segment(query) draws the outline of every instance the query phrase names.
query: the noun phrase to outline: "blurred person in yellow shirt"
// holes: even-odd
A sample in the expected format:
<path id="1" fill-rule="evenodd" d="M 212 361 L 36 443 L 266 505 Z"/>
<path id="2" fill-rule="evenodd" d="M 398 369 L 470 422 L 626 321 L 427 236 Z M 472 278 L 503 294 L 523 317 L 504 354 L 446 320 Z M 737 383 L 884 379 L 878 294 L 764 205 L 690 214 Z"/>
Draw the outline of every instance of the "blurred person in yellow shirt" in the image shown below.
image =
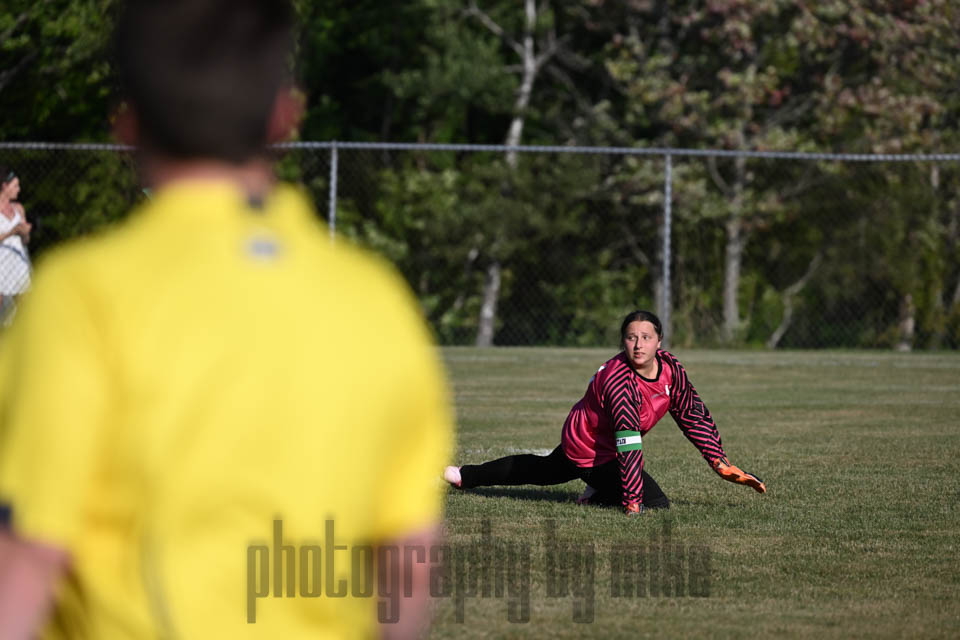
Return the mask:
<path id="1" fill-rule="evenodd" d="M 275 0 L 130 0 L 117 26 L 117 59 L 127 106 L 114 121 L 119 139 L 137 147 L 138 165 L 152 196 L 116 229 L 56 250 L 41 265 L 17 318 L 0 343 L 0 515 L 7 521 L 0 536 L 0 638 L 58 637 L 313 638 L 413 637 L 426 625 L 430 546 L 443 497 L 435 479 L 450 453 L 453 420 L 443 367 L 415 301 L 401 277 L 380 260 L 342 242 L 332 243 L 302 192 L 274 180 L 265 146 L 292 133 L 302 109 L 288 69 L 293 17 L 289 3 Z"/>

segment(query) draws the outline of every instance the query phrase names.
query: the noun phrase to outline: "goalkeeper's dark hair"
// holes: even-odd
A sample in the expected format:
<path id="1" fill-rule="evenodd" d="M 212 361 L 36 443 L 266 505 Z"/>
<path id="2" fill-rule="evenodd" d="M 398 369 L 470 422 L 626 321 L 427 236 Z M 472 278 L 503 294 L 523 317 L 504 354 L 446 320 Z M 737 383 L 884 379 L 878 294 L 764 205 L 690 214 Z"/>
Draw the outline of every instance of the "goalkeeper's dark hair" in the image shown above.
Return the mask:
<path id="1" fill-rule="evenodd" d="M 620 334 L 622 343 L 626 336 L 627 327 L 633 322 L 640 321 L 648 321 L 653 325 L 656 331 L 658 338 L 662 340 L 663 334 L 662 325 L 660 320 L 657 315 L 649 311 L 643 310 L 636 310 L 629 313 L 624 319 L 621 325 Z"/>
<path id="2" fill-rule="evenodd" d="M 277 92 L 292 82 L 290 63 L 293 39 L 293 9 L 287 0 L 127 0 L 119 18 L 114 40 L 114 53 L 122 97 L 131 103 L 137 115 L 140 143 L 148 149 L 177 159 L 206 158 L 238 163 L 262 154 L 267 141 L 269 122 Z"/>

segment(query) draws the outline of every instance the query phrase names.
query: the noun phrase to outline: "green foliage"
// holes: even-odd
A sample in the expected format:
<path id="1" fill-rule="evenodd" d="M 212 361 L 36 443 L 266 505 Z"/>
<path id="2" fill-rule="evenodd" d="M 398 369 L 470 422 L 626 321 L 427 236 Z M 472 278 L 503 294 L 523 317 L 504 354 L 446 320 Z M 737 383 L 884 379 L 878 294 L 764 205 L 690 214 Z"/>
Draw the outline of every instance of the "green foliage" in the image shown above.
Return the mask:
<path id="1" fill-rule="evenodd" d="M 108 135 L 107 114 L 112 88 L 108 53 L 113 14 L 118 3 L 114 0 L 9 0 L 0 14 L 0 92 L 0 103 L 3 107 L 4 125 L 0 140 L 103 141 Z"/>
<path id="2" fill-rule="evenodd" d="M 782 0 L 747 3 L 670 2 L 669 12 L 656 3 L 644 3 L 627 12 L 606 45 L 607 69 L 623 96 L 620 122 L 647 145 L 719 148 L 892 152 L 929 151 L 955 138 L 958 56 L 949 25 L 955 11 L 944 1 L 925 3 L 830 2 L 813 4 Z M 684 207 L 686 184 L 677 182 L 677 217 L 692 216 L 706 224 L 725 219 L 727 243 L 737 234 L 748 250 L 742 257 L 733 257 L 741 274 L 703 288 L 699 279 L 688 294 L 684 278 L 691 258 L 678 251 L 680 261 L 676 316 L 683 335 L 698 333 L 696 319 L 720 316 L 720 290 L 737 287 L 738 317 L 725 317 L 724 326 L 740 322 L 738 335 L 761 342 L 777 323 L 774 297 L 792 283 L 779 279 L 780 266 L 765 255 L 772 247 L 780 257 L 787 238 L 791 239 L 789 262 L 806 261 L 822 251 L 833 257 L 825 272 L 839 267 L 849 254 L 831 250 L 831 238 L 847 235 L 836 225 L 857 224 L 856 216 L 820 215 L 824 200 L 845 213 L 871 207 L 871 228 L 879 233 L 871 251 L 878 264 L 870 276 L 875 285 L 917 303 L 921 344 L 942 344 L 946 278 L 956 278 L 956 263 L 945 252 L 946 225 L 933 200 L 941 196 L 917 180 L 903 181 L 901 165 L 878 166 L 872 175 L 876 185 L 856 180 L 860 170 L 851 165 L 836 168 L 840 175 L 766 168 L 752 162 L 743 170 L 732 161 L 716 161 L 694 187 L 690 210 Z M 895 312 L 876 319 L 890 330 L 861 337 L 861 344 L 891 343 L 898 321 Z M 812 228 L 817 218 L 831 229 L 830 237 L 790 235 L 800 217 Z M 843 293 L 869 300 L 873 292 L 848 280 Z M 923 258 L 904 264 L 897 254 L 905 250 Z M 875 199 L 882 187 L 897 191 L 894 198 Z M 798 276 L 804 268 L 789 267 Z M 713 269 L 722 262 L 714 255 Z"/>
<path id="3" fill-rule="evenodd" d="M 415 49 L 423 65 L 396 71 L 385 70 L 383 79 L 396 98 L 408 106 L 415 121 L 424 125 L 418 137 L 425 142 L 458 142 L 479 135 L 470 141 L 485 142 L 502 142 L 502 131 L 469 131 L 471 115 L 482 111 L 494 116 L 508 113 L 516 83 L 511 76 L 503 73 L 504 61 L 500 51 L 500 44 L 494 37 L 473 30 L 448 7 L 435 12 L 426 28 L 425 41 Z"/>
<path id="4" fill-rule="evenodd" d="M 587 205 L 597 190 L 596 158 L 524 156 L 515 170 L 507 166 L 501 156 L 466 155 L 453 161 L 439 153 L 425 157 L 407 156 L 401 164 L 380 171 L 374 180 L 377 196 L 365 198 L 369 208 L 350 198 L 338 211 L 338 228 L 348 235 L 382 253 L 398 265 L 416 291 L 441 340 L 448 343 L 469 342 L 475 333 L 483 280 L 490 256 L 510 265 L 504 274 L 500 321 L 509 340 L 523 342 L 547 339 L 566 344 L 592 343 L 607 332 L 608 311 L 598 306 L 594 314 L 585 314 L 585 304 L 619 300 L 617 308 L 630 307 L 627 301 L 636 298 L 635 272 L 618 254 L 598 248 L 590 234 L 604 230 L 600 220 L 587 214 Z M 573 269 L 577 272 L 574 286 L 553 280 L 556 274 Z M 600 271 L 616 271 L 601 277 L 604 287 L 590 281 Z M 617 294 L 606 289 L 606 283 L 616 283 L 622 289 Z"/>
<path id="5" fill-rule="evenodd" d="M 540 3 L 530 40 L 542 60 L 524 116 L 522 143 L 859 152 L 952 152 L 960 141 L 960 49 L 956 45 L 957 9 L 951 1 L 676 1 Z M 673 158 L 672 333 L 674 344 L 763 344 L 783 321 L 787 290 L 802 278 L 817 255 L 823 261 L 793 299 L 795 313 L 781 346 L 892 346 L 902 340 L 903 309 L 913 307 L 915 347 L 956 348 L 960 342 L 960 172 L 955 165 L 798 163 Z M 488 268 L 502 267 L 497 342 L 505 343 L 606 344 L 608 319 L 633 306 L 653 306 L 662 266 L 663 158 L 520 155 L 516 166 L 499 154 L 341 152 L 337 226 L 345 235 L 385 253 L 406 274 L 445 343 L 472 342 Z M 303 139 L 502 143 L 515 112 L 525 19 L 523 3 L 503 0 L 417 0 L 401 3 L 295 0 L 300 23 L 296 60 L 308 99 Z M 108 43 L 117 0 L 9 0 L 0 16 L 0 100 L 4 114 L 3 140 L 105 140 L 112 87 Z M 24 204 L 35 221 L 33 251 L 113 222 L 138 196 L 130 164 L 109 154 L 72 155 L 10 151 L 5 158 L 24 175 Z M 279 175 L 304 183 L 327 217 L 329 154 L 292 150 L 281 155 Z M 737 233 L 742 241 L 738 279 L 724 273 L 725 248 Z M 724 287 L 736 293 L 735 319 L 724 305 Z"/>

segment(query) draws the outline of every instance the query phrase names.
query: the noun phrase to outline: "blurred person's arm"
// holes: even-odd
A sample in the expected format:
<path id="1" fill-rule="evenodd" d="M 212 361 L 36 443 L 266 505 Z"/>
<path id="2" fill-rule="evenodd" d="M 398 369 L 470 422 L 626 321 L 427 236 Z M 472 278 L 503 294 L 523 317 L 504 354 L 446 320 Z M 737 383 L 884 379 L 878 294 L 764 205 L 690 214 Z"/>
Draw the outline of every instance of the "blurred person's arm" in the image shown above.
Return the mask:
<path id="1" fill-rule="evenodd" d="M 402 590 L 401 596 L 398 601 L 399 609 L 399 620 L 395 622 L 380 622 L 380 633 L 382 640 L 403 640 L 423 637 L 428 630 L 431 620 L 429 585 L 430 573 L 430 549 L 437 539 L 437 527 L 431 527 L 420 532 L 412 534 L 403 538 L 385 542 L 383 546 L 391 546 L 402 551 L 391 558 L 393 561 L 388 566 L 378 565 L 376 578 L 378 583 L 382 580 L 388 583 L 395 577 Z M 424 549 L 423 563 L 414 551 Z M 381 606 L 392 607 L 394 603 L 384 602 Z M 407 584 L 411 587 L 408 593 L 405 589 Z M 415 550 L 404 554 L 403 550 Z"/>
<path id="2" fill-rule="evenodd" d="M 438 525 L 441 521 L 445 487 L 439 478 L 452 453 L 454 415 L 445 367 L 417 302 L 400 276 L 393 270 L 393 287 L 378 292 L 378 298 L 387 306 L 392 332 L 389 384 L 381 388 L 389 404 L 391 418 L 378 442 L 379 507 L 374 517 L 374 538 L 383 546 L 400 550 L 385 567 L 378 561 L 378 578 L 399 576 L 403 592 L 397 609 L 383 609 L 398 602 L 378 602 L 378 619 L 382 636 L 391 640 L 421 637 L 427 633 L 430 621 L 430 574 L 431 546 L 436 539 Z"/>
<path id="3" fill-rule="evenodd" d="M 32 226 L 27 220 L 25 215 L 25 211 L 22 205 L 18 204 L 14 204 L 15 210 L 18 211 L 21 217 L 21 223 L 17 225 L 14 231 L 19 235 L 20 235 L 24 244 L 29 243 L 30 233 Z"/>
<path id="4" fill-rule="evenodd" d="M 0 640 L 15 640 L 36 638 L 53 605 L 57 583 L 66 572 L 68 561 L 68 553 L 51 546 L 18 539 L 6 531 L 0 531 L 0 622 Z"/>
<path id="5" fill-rule="evenodd" d="M 54 603 L 57 584 L 66 571 L 68 557 L 72 559 L 102 442 L 108 380 L 103 362 L 105 350 L 99 338 L 104 329 L 102 316 L 96 318 L 83 294 L 83 281 L 72 266 L 51 257 L 46 269 L 39 271 L 32 292 L 25 299 L 16 321 L 0 337 L 0 503 L 5 506 L 0 536 L 0 639 L 37 636 L 29 630 L 43 624 Z"/>

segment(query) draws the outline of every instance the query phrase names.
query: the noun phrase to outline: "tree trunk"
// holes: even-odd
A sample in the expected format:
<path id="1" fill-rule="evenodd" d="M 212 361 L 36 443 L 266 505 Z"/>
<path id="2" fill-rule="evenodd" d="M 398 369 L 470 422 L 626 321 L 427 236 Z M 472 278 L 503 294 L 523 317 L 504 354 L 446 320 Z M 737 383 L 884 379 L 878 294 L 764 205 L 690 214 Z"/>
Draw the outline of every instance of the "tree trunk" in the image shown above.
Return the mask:
<path id="1" fill-rule="evenodd" d="M 898 325 L 899 340 L 895 347 L 896 351 L 907 352 L 912 350 L 914 337 L 916 308 L 913 301 L 912 294 L 908 293 L 901 298 L 900 313 Z"/>
<path id="2" fill-rule="evenodd" d="M 946 339 L 946 318 L 947 312 L 945 299 L 946 289 L 946 272 L 943 278 L 935 278 L 934 289 L 931 296 L 931 301 L 933 308 L 933 324 L 927 347 L 938 350 Z M 937 219 L 938 208 L 936 204 L 938 200 L 937 192 L 940 185 L 940 173 L 938 164 L 931 164 L 930 169 L 930 183 L 934 204 L 931 210 L 931 219 Z M 946 228 L 949 235 L 949 221 Z"/>
<path id="3" fill-rule="evenodd" d="M 524 0 L 525 24 L 522 42 L 522 76 L 513 107 L 513 117 L 506 136 L 505 145 L 513 147 L 520 145 L 525 121 L 525 112 L 529 105 L 537 73 L 546 59 L 538 60 L 536 56 L 534 38 L 537 15 L 536 0 Z M 495 331 L 496 315 L 500 292 L 501 272 L 500 258 L 494 254 L 493 260 L 488 268 L 483 294 L 483 302 L 478 322 L 476 345 L 483 347 L 492 345 Z M 508 167 L 512 170 L 517 169 L 517 152 L 511 149 L 506 152 L 505 157 Z M 501 234 L 498 230 L 491 235 L 496 238 Z M 496 27 L 495 32 L 500 28 Z"/>
<path id="4" fill-rule="evenodd" d="M 804 288 L 818 266 L 821 259 L 821 254 L 817 253 L 811 261 L 804 275 L 796 282 L 785 289 L 782 295 L 783 303 L 784 307 L 783 316 L 778 326 L 766 343 L 767 348 L 771 349 L 775 349 L 785 333 L 789 328 L 792 322 L 793 312 L 793 299 Z"/>
<path id="5" fill-rule="evenodd" d="M 523 72 L 520 86 L 517 93 L 514 105 L 514 114 L 505 141 L 506 146 L 516 146 L 520 143 L 525 120 L 525 111 L 529 104 L 538 69 L 535 55 L 533 34 L 536 21 L 536 0 L 525 0 L 525 30 L 522 45 L 522 62 Z M 511 150 L 506 153 L 507 164 L 511 169 L 516 168 L 517 156 L 515 151 Z"/>
<path id="6" fill-rule="evenodd" d="M 666 319 L 667 315 L 664 284 L 663 280 L 664 270 L 663 266 L 666 260 L 664 250 L 666 227 L 665 219 L 661 219 L 658 227 L 656 253 L 656 258 L 650 266 L 650 270 L 653 281 L 653 285 L 654 303 L 656 312 L 662 321 Z"/>
<path id="7" fill-rule="evenodd" d="M 489 347 L 493 345 L 497 308 L 501 286 L 501 263 L 495 259 L 488 267 L 483 292 L 483 300 L 480 312 L 479 323 L 476 341 L 476 347 Z"/>
<path id="8" fill-rule="evenodd" d="M 956 246 L 960 239 L 960 208 L 955 203 L 948 223 L 946 236 L 948 249 Z M 952 312 L 960 303 L 960 273 L 957 273 L 957 282 L 949 302 L 948 312 Z"/>
<path id="9" fill-rule="evenodd" d="M 726 236 L 723 300 L 723 341 L 729 344 L 737 338 L 741 325 L 738 304 L 738 294 L 742 261 L 746 240 L 742 222 L 743 193 L 745 185 L 745 158 L 739 155 L 735 160 L 735 172 L 734 193 L 731 205 L 730 216 L 725 224 Z"/>
<path id="10" fill-rule="evenodd" d="M 479 251 L 477 247 L 472 247 L 468 252 L 466 262 L 464 267 L 463 286 L 457 286 L 458 293 L 450 309 L 454 316 L 458 316 L 460 311 L 463 307 L 465 302 L 465 294 L 466 286 L 469 281 L 473 265 L 479 255 Z"/>

